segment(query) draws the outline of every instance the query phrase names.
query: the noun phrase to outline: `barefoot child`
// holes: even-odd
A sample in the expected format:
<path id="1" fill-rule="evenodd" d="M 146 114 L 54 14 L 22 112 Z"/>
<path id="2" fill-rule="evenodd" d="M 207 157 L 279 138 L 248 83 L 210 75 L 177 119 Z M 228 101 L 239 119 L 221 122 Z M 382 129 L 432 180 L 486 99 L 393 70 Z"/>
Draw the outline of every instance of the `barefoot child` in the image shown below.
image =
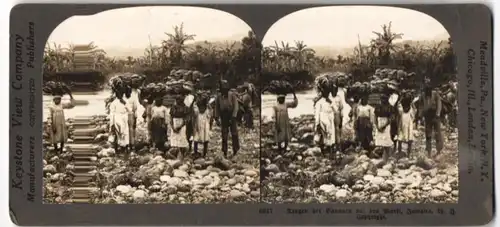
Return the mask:
<path id="1" fill-rule="evenodd" d="M 412 102 L 412 98 L 405 98 L 401 101 L 401 105 L 398 106 L 399 117 L 398 148 L 398 152 L 402 152 L 402 144 L 403 142 L 407 144 L 407 156 L 411 155 L 412 144 L 414 140 L 414 135 L 413 130 L 414 132 L 415 116 L 415 109 L 411 106 Z"/>
<path id="2" fill-rule="evenodd" d="M 208 99 L 202 97 L 197 103 L 196 108 L 194 108 L 194 151 L 195 155 L 198 155 L 198 147 L 200 143 L 203 144 L 203 157 L 207 157 L 206 156 L 208 149 L 208 144 L 211 136 L 211 132 L 213 124 L 213 120 L 214 120 L 212 115 L 208 109 Z"/>

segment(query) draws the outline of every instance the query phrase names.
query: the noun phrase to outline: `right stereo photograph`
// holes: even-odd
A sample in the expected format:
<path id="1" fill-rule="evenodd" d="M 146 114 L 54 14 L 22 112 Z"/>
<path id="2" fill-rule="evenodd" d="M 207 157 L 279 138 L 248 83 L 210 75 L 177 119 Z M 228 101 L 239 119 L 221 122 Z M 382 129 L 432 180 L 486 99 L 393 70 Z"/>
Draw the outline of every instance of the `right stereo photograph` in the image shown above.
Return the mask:
<path id="1" fill-rule="evenodd" d="M 457 124 L 457 72 L 452 44 L 453 40 L 442 24 L 432 17 L 420 12 L 396 7 L 362 6 L 331 6 L 312 8 L 291 13 L 273 24 L 263 38 L 261 89 L 261 200 L 265 203 L 456 203 L 459 197 L 458 147 Z"/>

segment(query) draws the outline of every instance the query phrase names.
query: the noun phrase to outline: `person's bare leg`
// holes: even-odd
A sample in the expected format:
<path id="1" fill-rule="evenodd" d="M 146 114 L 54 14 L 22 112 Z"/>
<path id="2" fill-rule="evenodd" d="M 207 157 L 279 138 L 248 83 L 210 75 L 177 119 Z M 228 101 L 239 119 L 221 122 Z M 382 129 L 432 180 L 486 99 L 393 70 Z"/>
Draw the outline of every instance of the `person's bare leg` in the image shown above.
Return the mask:
<path id="1" fill-rule="evenodd" d="M 388 161 L 390 155 L 389 152 L 390 148 L 386 147 L 382 147 L 383 151 L 383 161 L 386 162 Z"/>
<path id="2" fill-rule="evenodd" d="M 204 146 L 203 149 L 203 157 L 205 158 L 207 154 L 208 150 L 208 146 L 209 142 L 207 141 L 205 141 L 203 145 Z"/>
<path id="3" fill-rule="evenodd" d="M 412 141 L 408 141 L 407 146 L 407 151 L 409 157 L 412 152 Z"/>

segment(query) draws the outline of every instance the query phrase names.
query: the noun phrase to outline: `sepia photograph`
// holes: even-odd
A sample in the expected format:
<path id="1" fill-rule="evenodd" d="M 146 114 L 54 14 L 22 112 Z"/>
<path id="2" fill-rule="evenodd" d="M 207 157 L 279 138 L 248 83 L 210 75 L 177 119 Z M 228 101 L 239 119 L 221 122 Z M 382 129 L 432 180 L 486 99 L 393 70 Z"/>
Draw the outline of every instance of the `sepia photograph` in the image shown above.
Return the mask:
<path id="1" fill-rule="evenodd" d="M 174 203 L 178 204 L 221 203 L 256 203 L 260 198 L 259 156 L 260 138 L 260 94 L 259 87 L 261 45 L 249 26 L 238 17 L 222 11 L 199 7 L 158 6 L 124 8 L 105 11 L 91 16 L 74 16 L 64 21 L 52 32 L 46 44 L 43 59 L 43 202 L 54 204 L 89 203 L 94 204 L 133 204 Z"/>
<path id="2" fill-rule="evenodd" d="M 260 170 L 262 202 L 269 203 L 457 203 L 459 196 L 458 144 L 457 127 L 457 71 L 452 44 L 453 39 L 437 20 L 421 12 L 402 8 L 374 6 L 332 6 L 311 8 L 292 13 L 282 18 L 272 25 L 263 38 L 261 86 L 261 147 Z"/>

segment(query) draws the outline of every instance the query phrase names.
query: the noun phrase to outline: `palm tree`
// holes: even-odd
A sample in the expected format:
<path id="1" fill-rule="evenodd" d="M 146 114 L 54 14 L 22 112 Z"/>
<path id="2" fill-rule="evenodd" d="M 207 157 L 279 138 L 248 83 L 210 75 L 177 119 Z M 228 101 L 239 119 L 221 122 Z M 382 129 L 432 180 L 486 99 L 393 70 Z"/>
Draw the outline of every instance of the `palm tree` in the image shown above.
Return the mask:
<path id="1" fill-rule="evenodd" d="M 294 46 L 295 57 L 298 61 L 298 64 L 300 68 L 300 70 L 304 70 L 306 67 L 307 62 L 313 55 L 314 57 L 315 52 L 314 50 L 308 47 L 307 46 L 303 41 L 295 41 L 295 48 Z"/>
<path id="2" fill-rule="evenodd" d="M 403 35 L 402 33 L 396 33 L 392 32 L 391 28 L 392 26 L 392 22 L 389 22 L 388 26 L 387 24 L 382 25 L 382 33 L 374 31 L 373 32 L 376 36 L 377 34 L 377 38 L 371 40 L 371 48 L 378 53 L 379 61 L 379 65 L 388 65 L 390 58 L 390 52 L 396 50 L 396 46 L 392 43 L 398 39 L 402 39 Z"/>
<path id="3" fill-rule="evenodd" d="M 164 40 L 162 43 L 163 48 L 165 51 L 165 53 L 169 52 L 169 56 L 172 61 L 172 63 L 176 64 L 177 66 L 181 66 L 182 62 L 182 54 L 186 51 L 186 47 L 185 42 L 193 40 L 196 35 L 192 34 L 188 34 L 184 32 L 184 26 L 182 22 L 181 25 L 177 26 L 174 27 L 174 32 L 173 34 L 169 33 L 164 33 L 168 36 L 168 40 Z"/>

